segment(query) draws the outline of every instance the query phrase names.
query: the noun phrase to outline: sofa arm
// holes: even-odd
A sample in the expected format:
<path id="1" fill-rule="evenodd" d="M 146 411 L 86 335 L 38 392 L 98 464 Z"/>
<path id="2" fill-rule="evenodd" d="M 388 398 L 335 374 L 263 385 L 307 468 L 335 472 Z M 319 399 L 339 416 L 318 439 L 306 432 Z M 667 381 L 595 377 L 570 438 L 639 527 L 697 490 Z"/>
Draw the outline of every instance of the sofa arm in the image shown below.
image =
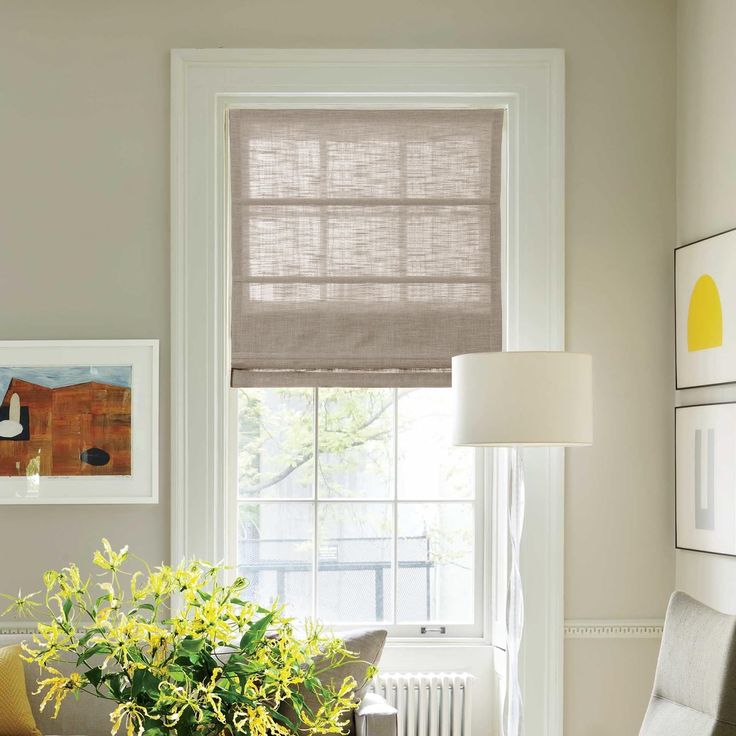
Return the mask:
<path id="1" fill-rule="evenodd" d="M 367 693 L 363 698 L 355 714 L 356 730 L 356 736 L 397 736 L 398 730 L 398 710 L 387 703 L 385 699 L 374 693 Z"/>

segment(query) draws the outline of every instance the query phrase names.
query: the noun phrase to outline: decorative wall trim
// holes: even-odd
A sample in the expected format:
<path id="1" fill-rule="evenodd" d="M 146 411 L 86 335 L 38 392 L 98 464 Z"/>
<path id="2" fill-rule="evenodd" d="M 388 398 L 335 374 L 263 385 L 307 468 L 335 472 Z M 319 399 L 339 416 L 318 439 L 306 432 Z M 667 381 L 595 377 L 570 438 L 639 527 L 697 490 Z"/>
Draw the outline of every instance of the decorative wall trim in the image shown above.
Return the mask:
<path id="1" fill-rule="evenodd" d="M 36 624 L 31 621 L 0 621 L 0 635 L 5 634 L 26 634 L 30 635 L 36 631 Z"/>
<path id="2" fill-rule="evenodd" d="M 583 639 L 592 638 L 597 639 L 620 638 L 658 638 L 662 636 L 664 621 L 660 619 L 618 620 L 599 619 L 595 620 L 566 620 L 564 627 L 565 639 Z M 0 622 L 0 634 L 32 634 L 36 629 L 34 622 L 19 621 L 17 622 Z"/>
<path id="3" fill-rule="evenodd" d="M 565 620 L 565 639 L 580 639 L 593 638 L 597 639 L 622 638 L 661 638 L 663 631 L 664 621 L 660 619 L 616 620 L 600 619 L 596 620 Z"/>

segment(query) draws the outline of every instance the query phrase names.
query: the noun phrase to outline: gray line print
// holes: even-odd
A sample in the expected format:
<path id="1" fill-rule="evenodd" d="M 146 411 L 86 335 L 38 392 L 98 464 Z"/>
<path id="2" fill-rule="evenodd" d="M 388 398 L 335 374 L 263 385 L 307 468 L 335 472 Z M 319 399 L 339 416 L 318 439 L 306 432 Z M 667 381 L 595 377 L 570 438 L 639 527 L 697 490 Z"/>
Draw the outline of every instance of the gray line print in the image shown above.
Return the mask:
<path id="1" fill-rule="evenodd" d="M 715 429 L 707 429 L 706 490 L 705 495 L 703 491 L 702 462 L 703 457 L 702 446 L 702 430 L 698 428 L 695 432 L 695 471 L 694 475 L 695 487 L 694 494 L 695 528 L 705 530 L 715 530 L 715 495 L 714 491 L 715 451 Z"/>

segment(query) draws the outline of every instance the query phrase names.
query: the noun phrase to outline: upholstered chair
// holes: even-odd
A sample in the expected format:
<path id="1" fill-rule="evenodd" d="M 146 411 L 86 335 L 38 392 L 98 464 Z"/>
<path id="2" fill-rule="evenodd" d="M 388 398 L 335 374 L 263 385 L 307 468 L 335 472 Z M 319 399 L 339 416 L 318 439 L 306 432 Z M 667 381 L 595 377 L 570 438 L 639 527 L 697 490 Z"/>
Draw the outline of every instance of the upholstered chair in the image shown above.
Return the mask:
<path id="1" fill-rule="evenodd" d="M 669 603 L 651 699 L 640 732 L 640 736 L 736 736 L 736 616 L 727 615 L 710 608 L 681 592 L 674 592 Z"/>

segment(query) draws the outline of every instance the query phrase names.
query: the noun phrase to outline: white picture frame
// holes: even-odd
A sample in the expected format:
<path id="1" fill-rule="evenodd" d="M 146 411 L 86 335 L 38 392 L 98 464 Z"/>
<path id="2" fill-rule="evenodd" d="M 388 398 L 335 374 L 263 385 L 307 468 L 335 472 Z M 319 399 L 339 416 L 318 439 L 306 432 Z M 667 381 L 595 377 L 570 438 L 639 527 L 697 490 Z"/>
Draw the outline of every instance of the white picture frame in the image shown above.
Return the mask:
<path id="1" fill-rule="evenodd" d="M 736 556 L 736 402 L 679 407 L 675 410 L 676 446 L 676 548 L 723 555 Z"/>
<path id="2" fill-rule="evenodd" d="M 7 421 L 5 434 L 14 435 L 0 438 L 0 505 L 82 504 L 154 504 L 158 502 L 159 390 L 159 341 L 154 339 L 122 340 L 56 340 L 0 341 L 0 424 Z M 86 447 L 92 437 L 108 439 L 110 448 Z M 21 417 L 25 436 L 17 433 L 10 421 Z M 52 396 L 44 405 L 36 396 Z"/>
<path id="3" fill-rule="evenodd" d="M 731 230 L 675 249 L 675 329 L 676 351 L 676 390 L 736 382 L 736 230 Z"/>

